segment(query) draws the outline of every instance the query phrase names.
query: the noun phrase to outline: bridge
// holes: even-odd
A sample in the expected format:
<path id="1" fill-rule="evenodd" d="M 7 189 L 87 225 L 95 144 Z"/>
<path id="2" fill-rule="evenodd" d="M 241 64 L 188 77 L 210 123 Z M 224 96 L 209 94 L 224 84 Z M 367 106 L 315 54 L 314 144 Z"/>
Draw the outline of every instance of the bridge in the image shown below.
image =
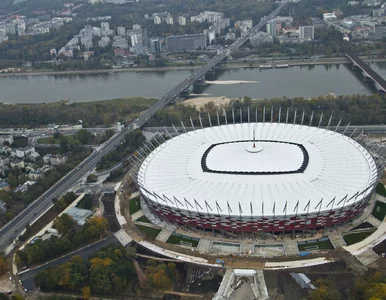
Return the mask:
<path id="1" fill-rule="evenodd" d="M 279 13 L 286 4 L 282 4 L 270 14 L 262 19 L 259 23 L 226 49 L 211 59 L 208 64 L 203 66 L 183 81 L 161 98 L 152 106 L 127 127 L 114 136 L 97 151 L 95 151 L 81 163 L 75 169 L 71 171 L 28 206 L 14 218 L 0 229 L 0 251 L 4 251 L 8 254 L 11 250 L 15 240 L 27 226 L 35 221 L 46 211 L 53 205 L 53 199 L 58 198 L 70 188 L 88 172 L 92 170 L 101 159 L 124 139 L 125 135 L 138 128 L 143 126 L 158 110 L 173 102 L 183 91 L 187 89 L 197 80 L 235 51 L 239 49 L 243 44 L 249 40 L 250 36 L 265 26 L 268 21 Z"/>
<path id="2" fill-rule="evenodd" d="M 367 78 L 371 80 L 375 83 L 377 90 L 384 92 L 386 92 L 386 81 L 376 72 L 366 63 L 360 58 L 350 49 L 346 46 L 342 44 L 340 44 L 340 48 L 347 58 L 348 58 L 353 62 L 354 66 L 358 67 L 363 73 L 365 77 L 365 79 Z"/>

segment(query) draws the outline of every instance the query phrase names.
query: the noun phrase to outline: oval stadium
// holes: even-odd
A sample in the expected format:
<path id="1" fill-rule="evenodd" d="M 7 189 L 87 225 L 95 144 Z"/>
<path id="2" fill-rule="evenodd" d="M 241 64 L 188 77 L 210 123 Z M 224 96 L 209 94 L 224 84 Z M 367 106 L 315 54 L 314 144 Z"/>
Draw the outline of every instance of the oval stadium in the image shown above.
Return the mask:
<path id="1" fill-rule="evenodd" d="M 243 232 L 264 232 L 279 233 L 301 231 L 335 225 L 349 221 L 362 211 L 370 198 L 379 177 L 376 160 L 361 144 L 347 136 L 327 129 L 291 124 L 269 123 L 242 123 L 217 126 L 193 130 L 174 137 L 158 145 L 139 161 L 135 180 L 145 203 L 152 213 L 165 220 L 184 226 L 222 231 Z"/>

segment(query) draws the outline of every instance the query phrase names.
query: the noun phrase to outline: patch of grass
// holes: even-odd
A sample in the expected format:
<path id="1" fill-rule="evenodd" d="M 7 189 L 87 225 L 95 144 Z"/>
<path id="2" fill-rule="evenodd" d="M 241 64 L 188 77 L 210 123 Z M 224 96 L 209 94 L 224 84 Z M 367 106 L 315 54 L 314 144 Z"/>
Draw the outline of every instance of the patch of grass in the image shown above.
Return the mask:
<path id="1" fill-rule="evenodd" d="M 46 137 L 44 138 L 38 139 L 38 143 L 41 144 L 60 144 L 60 140 L 53 137 Z M 67 137 L 69 136 L 64 135 Z"/>
<path id="2" fill-rule="evenodd" d="M 386 214 L 386 203 L 380 202 L 381 201 L 376 201 L 374 208 L 372 212 L 372 215 L 376 218 L 382 222 Z"/>
<path id="3" fill-rule="evenodd" d="M 172 234 L 167 241 L 167 243 L 175 244 L 180 245 L 181 245 L 181 240 L 182 242 L 191 243 L 192 245 L 192 247 L 197 247 L 199 242 L 199 239 L 191 238 L 193 237 L 184 236 L 176 234 Z"/>
<path id="4" fill-rule="evenodd" d="M 343 238 L 347 245 L 351 245 L 359 242 L 363 240 L 372 234 L 375 230 L 375 229 L 368 231 L 364 231 L 350 234 L 344 235 Z"/>
<path id="5" fill-rule="evenodd" d="M 103 104 L 123 104 L 133 106 L 151 106 L 157 102 L 157 99 L 153 98 L 133 97 L 127 97 L 123 98 L 118 98 L 93 102 L 78 102 L 75 104 L 78 106 L 88 106 L 92 103 Z"/>
<path id="6" fill-rule="evenodd" d="M 145 217 L 147 216 L 142 215 L 144 216 L 142 216 L 135 221 L 147 223 L 152 223 Z"/>
<path id="7" fill-rule="evenodd" d="M 306 250 L 310 247 L 318 246 L 318 248 L 314 250 L 321 250 L 334 249 L 334 247 L 329 239 L 328 240 L 318 241 L 310 243 L 300 244 L 298 244 L 298 247 L 299 251 L 313 251 L 311 250 Z"/>
<path id="8" fill-rule="evenodd" d="M 384 183 L 379 182 L 376 187 L 376 192 L 381 195 L 385 197 L 386 197 L 386 189 L 384 185 L 382 184 Z"/>
<path id="9" fill-rule="evenodd" d="M 129 211 L 131 215 L 140 210 L 141 208 L 140 198 L 138 197 L 131 199 L 129 205 Z"/>
<path id="10" fill-rule="evenodd" d="M 161 231 L 163 229 L 159 229 L 151 227 L 139 225 L 136 225 L 137 228 L 141 231 L 146 234 L 146 236 L 152 239 L 155 239 Z"/>

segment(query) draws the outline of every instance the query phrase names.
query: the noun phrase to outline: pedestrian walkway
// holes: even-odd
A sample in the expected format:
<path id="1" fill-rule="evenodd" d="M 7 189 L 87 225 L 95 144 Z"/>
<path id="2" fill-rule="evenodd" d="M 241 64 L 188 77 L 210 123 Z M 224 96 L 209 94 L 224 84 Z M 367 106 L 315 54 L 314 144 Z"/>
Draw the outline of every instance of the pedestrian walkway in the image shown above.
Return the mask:
<path id="1" fill-rule="evenodd" d="M 123 229 L 121 229 L 114 234 L 117 239 L 121 244 L 121 245 L 125 247 L 126 246 L 133 240 Z"/>
<path id="2" fill-rule="evenodd" d="M 361 262 L 363 265 L 367 266 L 376 261 L 379 257 L 372 249 L 369 249 L 357 255 L 357 257 Z"/>
<path id="3" fill-rule="evenodd" d="M 262 300 L 268 300 L 269 298 L 269 297 L 265 281 L 263 270 L 256 270 L 256 275 L 255 275 L 257 283 L 257 288 L 258 294 L 257 299 Z"/>
<path id="4" fill-rule="evenodd" d="M 156 240 L 163 242 L 166 242 L 172 234 L 174 231 L 175 230 L 166 229 L 168 228 L 163 228 L 156 238 Z"/>
<path id="5" fill-rule="evenodd" d="M 296 240 L 286 239 L 284 239 L 285 253 L 288 255 L 294 255 L 298 254 L 299 250 L 298 249 Z"/>
<path id="6" fill-rule="evenodd" d="M 137 192 L 131 193 L 130 198 L 128 199 L 132 199 L 140 196 L 140 194 L 137 190 Z"/>
<path id="7" fill-rule="evenodd" d="M 140 209 L 140 210 L 132 214 L 131 217 L 132 221 L 135 221 L 144 215 L 143 211 Z"/>
<path id="8" fill-rule="evenodd" d="M 333 244 L 334 248 L 337 249 L 346 246 L 346 244 L 340 233 L 336 231 L 334 231 L 334 232 L 328 235 L 332 244 Z"/>
<path id="9" fill-rule="evenodd" d="M 382 222 L 378 219 L 373 216 L 374 215 L 369 215 L 366 221 L 373 225 L 374 227 L 378 228 Z"/>
<path id="10" fill-rule="evenodd" d="M 212 241 L 208 239 L 205 239 L 201 238 L 197 247 L 197 251 L 202 253 L 206 253 L 210 251 L 209 250 L 211 246 Z"/>

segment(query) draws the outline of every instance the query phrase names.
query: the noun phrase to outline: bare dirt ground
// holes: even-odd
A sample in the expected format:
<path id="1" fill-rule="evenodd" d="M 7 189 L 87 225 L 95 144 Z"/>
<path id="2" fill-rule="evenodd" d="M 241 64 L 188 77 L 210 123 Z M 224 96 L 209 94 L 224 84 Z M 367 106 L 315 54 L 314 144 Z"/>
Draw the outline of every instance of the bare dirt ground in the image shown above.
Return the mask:
<path id="1" fill-rule="evenodd" d="M 199 97 L 186 100 L 182 102 L 183 105 L 188 106 L 196 106 L 197 109 L 199 109 L 209 102 L 213 102 L 215 106 L 219 106 L 228 104 L 229 103 L 231 99 L 222 96 L 220 97 Z"/>
<path id="2" fill-rule="evenodd" d="M 5 275 L 0 277 L 0 293 L 3 293 L 9 291 L 15 291 L 16 287 L 14 281 L 14 279 L 10 280 L 9 279 L 9 275 Z"/>

